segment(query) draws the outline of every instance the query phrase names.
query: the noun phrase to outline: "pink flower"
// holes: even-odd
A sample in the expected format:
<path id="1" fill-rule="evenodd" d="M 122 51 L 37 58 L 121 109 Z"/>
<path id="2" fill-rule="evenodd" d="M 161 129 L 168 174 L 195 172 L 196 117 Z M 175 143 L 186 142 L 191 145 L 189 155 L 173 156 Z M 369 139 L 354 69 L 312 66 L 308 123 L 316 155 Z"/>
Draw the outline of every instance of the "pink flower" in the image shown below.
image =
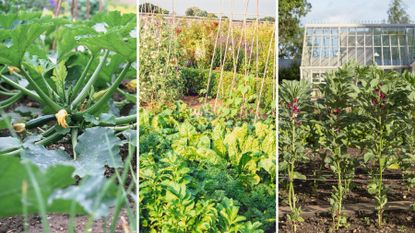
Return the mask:
<path id="1" fill-rule="evenodd" d="M 342 111 L 338 108 L 336 108 L 335 110 L 334 108 L 334 112 L 333 110 L 334 114 L 336 114 L 336 115 L 340 113 Z"/>

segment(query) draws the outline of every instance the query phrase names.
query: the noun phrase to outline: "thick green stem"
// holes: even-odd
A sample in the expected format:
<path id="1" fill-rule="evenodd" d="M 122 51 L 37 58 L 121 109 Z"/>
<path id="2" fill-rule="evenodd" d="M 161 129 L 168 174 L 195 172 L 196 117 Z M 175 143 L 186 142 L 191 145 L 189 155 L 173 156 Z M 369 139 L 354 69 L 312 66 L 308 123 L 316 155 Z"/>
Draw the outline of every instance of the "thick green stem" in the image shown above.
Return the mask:
<path id="1" fill-rule="evenodd" d="M 5 76 L 3 75 L 1 75 L 1 77 L 6 83 L 15 88 L 21 91 L 26 95 L 35 100 L 39 102 L 42 102 L 42 100 L 37 94 L 22 86 Z"/>
<path id="2" fill-rule="evenodd" d="M 291 151 L 293 154 L 294 158 L 290 164 L 289 171 L 289 200 L 291 204 L 290 205 L 291 212 L 296 211 L 296 201 L 294 187 L 293 181 L 294 183 L 295 167 L 295 159 L 297 154 L 295 146 L 296 133 L 296 129 L 295 124 L 296 124 L 294 120 L 291 121 L 292 139 L 292 146 Z M 292 222 L 293 226 L 293 231 L 296 232 L 296 220 Z"/>
<path id="3" fill-rule="evenodd" d="M 76 148 L 77 144 L 78 134 L 78 128 L 73 128 L 71 131 L 71 139 L 73 151 L 73 157 L 75 161 L 77 158 Z"/>
<path id="4" fill-rule="evenodd" d="M 92 75 L 79 94 L 72 103 L 71 105 L 71 109 L 73 109 L 81 103 L 87 96 L 91 88 L 97 79 L 102 68 L 106 62 L 107 58 L 109 54 L 109 51 L 107 50 L 104 55 L 103 59 L 100 62 Z"/>
<path id="5" fill-rule="evenodd" d="M 131 62 L 128 62 L 126 66 L 124 68 L 121 73 L 114 82 L 111 86 L 101 98 L 86 110 L 83 112 L 81 113 L 87 113 L 92 114 L 96 112 L 101 109 L 103 105 L 107 103 L 109 98 L 110 98 L 117 89 L 120 84 L 126 75 L 131 65 Z"/>
<path id="6" fill-rule="evenodd" d="M 384 145 L 383 144 L 383 132 L 382 119 L 380 115 L 379 120 L 380 127 L 379 140 L 378 156 L 379 168 L 379 175 L 378 180 L 377 189 L 378 202 L 384 201 L 383 200 L 383 169 L 384 165 L 383 150 Z M 383 223 L 383 203 L 378 203 L 378 226 L 381 227 Z"/>
<path id="7" fill-rule="evenodd" d="M 51 99 L 52 98 L 49 98 L 37 84 L 24 69 L 23 67 L 20 67 L 21 71 L 30 84 L 34 90 L 39 96 L 42 101 L 43 102 L 50 107 L 53 111 L 57 112 L 63 108 L 64 107 L 62 107 Z"/>
<path id="8" fill-rule="evenodd" d="M 341 169 L 340 162 L 338 161 L 336 162 L 338 173 L 337 171 L 338 185 L 338 199 L 337 222 L 336 229 L 338 230 L 340 226 L 342 215 L 342 207 L 343 193 L 342 178 L 341 173 Z"/>
<path id="9" fill-rule="evenodd" d="M 79 92 L 81 87 L 84 85 L 87 74 L 92 63 L 95 57 L 96 56 L 92 55 L 89 60 L 87 64 L 80 77 L 76 83 L 74 89 L 73 88 L 71 98 L 76 97 Z"/>
<path id="10" fill-rule="evenodd" d="M 11 97 L 5 100 L 1 101 L 0 102 L 0 109 L 4 109 L 10 106 L 20 99 L 23 95 L 23 93 L 21 92 L 19 93 L 18 93 Z"/>
<path id="11" fill-rule="evenodd" d="M 101 126 L 108 126 L 121 125 L 135 123 L 137 122 L 137 114 L 132 114 L 134 115 L 124 116 L 123 116 L 115 118 L 115 122 L 114 124 L 104 123 L 98 124 Z"/>
<path id="12" fill-rule="evenodd" d="M 13 96 L 18 93 L 20 92 L 15 91 L 11 91 L 5 92 L 7 91 L 1 91 L 0 89 L 0 95 L 9 96 Z"/>

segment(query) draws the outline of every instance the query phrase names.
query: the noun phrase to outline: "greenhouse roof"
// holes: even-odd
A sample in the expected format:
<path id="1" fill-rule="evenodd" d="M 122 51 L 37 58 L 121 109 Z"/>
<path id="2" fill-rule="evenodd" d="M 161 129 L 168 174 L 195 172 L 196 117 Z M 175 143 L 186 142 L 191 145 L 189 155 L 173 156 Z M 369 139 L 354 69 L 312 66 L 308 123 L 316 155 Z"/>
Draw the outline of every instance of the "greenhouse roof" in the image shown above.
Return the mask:
<path id="1" fill-rule="evenodd" d="M 394 69 L 409 68 L 411 64 L 415 61 L 415 24 L 306 24 L 305 30 L 301 65 L 303 69 L 312 68 L 336 68 L 350 61 L 355 61 L 359 64 L 366 65 L 376 64 L 381 67 L 387 69 Z"/>

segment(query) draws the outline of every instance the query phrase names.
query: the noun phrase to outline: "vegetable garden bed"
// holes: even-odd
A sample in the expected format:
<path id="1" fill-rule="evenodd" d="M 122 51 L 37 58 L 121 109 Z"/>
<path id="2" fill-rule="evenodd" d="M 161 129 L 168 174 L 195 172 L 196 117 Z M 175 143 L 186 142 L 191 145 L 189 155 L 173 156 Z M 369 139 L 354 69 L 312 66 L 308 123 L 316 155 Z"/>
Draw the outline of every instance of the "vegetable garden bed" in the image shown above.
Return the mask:
<path id="1" fill-rule="evenodd" d="M 275 89 L 276 81 L 273 67 L 275 50 L 273 46 L 274 38 L 274 23 L 255 21 L 234 23 L 231 19 L 220 18 L 197 21 L 183 17 L 179 18 L 155 14 L 144 14 L 140 19 L 140 122 L 139 126 L 140 158 L 139 177 L 140 191 L 140 232 L 239 232 L 248 233 L 275 232 L 276 195 L 275 188 L 275 153 L 276 148 L 275 111 Z"/>
<path id="2" fill-rule="evenodd" d="M 280 206 L 289 208 L 289 212 L 280 219 L 280 228 L 287 232 L 331 231 L 348 232 L 410 232 L 414 231 L 413 214 L 414 162 L 413 146 L 414 130 L 414 75 L 408 72 L 400 73 L 383 71 L 375 66 L 361 67 L 349 64 L 326 75 L 326 82 L 313 88 L 318 94 L 317 100 L 311 101 L 312 86 L 304 81 L 285 81 L 280 85 L 279 148 L 280 195 Z M 304 215 L 303 210 L 310 209 L 312 205 L 321 209 L 313 214 Z M 360 207 L 373 207 L 368 210 L 351 212 L 346 210 Z M 409 202 L 405 209 L 392 207 L 396 205 L 401 206 Z"/>
<path id="3" fill-rule="evenodd" d="M 99 13 L 87 20 L 75 21 L 65 17 L 56 17 L 44 16 L 38 12 L 20 12 L 0 15 L 0 109 L 1 113 L 0 161 L 0 214 L 2 226 L 18 229 L 27 232 L 55 232 L 55 230 L 68 232 L 89 231 L 96 222 L 95 230 L 101 233 L 105 230 L 112 232 L 123 230 L 135 231 L 135 196 L 136 124 L 137 120 L 135 91 L 136 67 L 136 14 L 126 14 L 122 15 L 118 12 Z M 85 215 L 76 222 L 76 215 Z M 106 227 L 101 224 L 102 220 L 109 223 Z"/>

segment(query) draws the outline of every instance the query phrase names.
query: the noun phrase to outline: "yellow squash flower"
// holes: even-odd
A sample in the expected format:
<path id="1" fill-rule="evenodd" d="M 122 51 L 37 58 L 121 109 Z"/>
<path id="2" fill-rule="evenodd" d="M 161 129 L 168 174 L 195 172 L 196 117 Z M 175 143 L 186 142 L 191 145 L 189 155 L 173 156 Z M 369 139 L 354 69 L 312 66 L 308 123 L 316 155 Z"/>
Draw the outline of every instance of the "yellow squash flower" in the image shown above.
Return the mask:
<path id="1" fill-rule="evenodd" d="M 8 66 L 8 70 L 10 74 L 12 74 L 16 72 L 17 72 L 21 71 L 16 67 L 12 66 Z"/>
<path id="2" fill-rule="evenodd" d="M 68 114 L 65 109 L 61 109 L 56 115 L 55 113 L 55 116 L 59 125 L 64 128 L 67 128 L 68 126 L 67 121 L 66 123 L 66 118 Z"/>
<path id="3" fill-rule="evenodd" d="M 126 82 L 125 87 L 128 89 L 126 90 L 132 91 L 136 91 L 137 87 L 137 81 L 136 79 L 132 79 L 134 80 L 130 80 L 127 84 Z"/>
<path id="4" fill-rule="evenodd" d="M 21 133 L 25 131 L 25 124 L 23 123 L 15 123 L 14 125 L 13 123 L 13 128 L 17 133 Z"/>

